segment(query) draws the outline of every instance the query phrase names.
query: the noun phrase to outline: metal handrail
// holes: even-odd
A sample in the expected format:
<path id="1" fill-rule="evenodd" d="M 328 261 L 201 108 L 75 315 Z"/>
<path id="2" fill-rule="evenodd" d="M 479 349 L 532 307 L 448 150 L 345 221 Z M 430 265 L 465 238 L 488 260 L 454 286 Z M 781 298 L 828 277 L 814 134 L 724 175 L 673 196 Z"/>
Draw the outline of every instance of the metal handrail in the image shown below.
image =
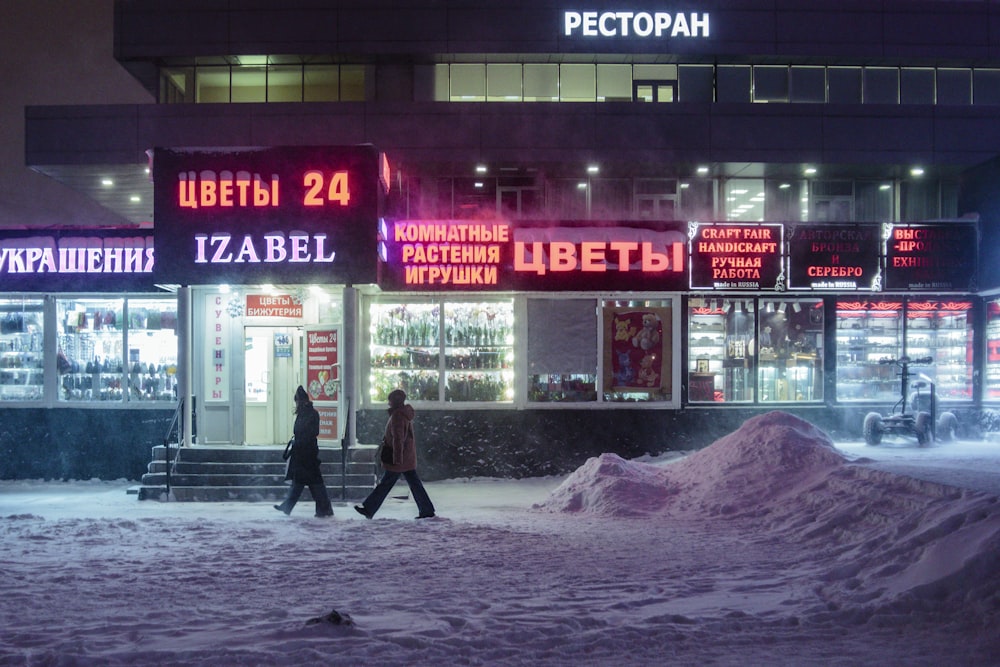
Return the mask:
<path id="1" fill-rule="evenodd" d="M 181 445 L 178 426 L 184 405 L 184 399 L 180 398 L 164 439 L 165 455 L 164 453 L 165 469 L 166 498 L 169 502 L 170 494 L 171 478 L 172 468 L 175 468 L 180 456 L 180 447 Z M 178 433 L 178 444 L 177 453 L 175 459 L 171 461 L 169 455 L 171 437 L 176 430 Z"/>

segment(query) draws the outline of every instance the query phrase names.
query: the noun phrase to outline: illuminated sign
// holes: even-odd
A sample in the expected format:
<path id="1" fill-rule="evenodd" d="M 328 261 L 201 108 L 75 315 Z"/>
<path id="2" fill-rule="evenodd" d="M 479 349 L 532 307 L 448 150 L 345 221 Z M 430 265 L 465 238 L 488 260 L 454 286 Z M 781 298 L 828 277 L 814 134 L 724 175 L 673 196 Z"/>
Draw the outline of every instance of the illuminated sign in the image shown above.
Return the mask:
<path id="1" fill-rule="evenodd" d="M 710 36 L 710 13 L 683 13 L 632 11 L 564 11 L 563 16 L 563 34 L 568 37 L 580 36 L 585 37 L 621 38 L 636 37 L 644 38 L 687 37 L 697 37 L 706 38 Z"/>
<path id="2" fill-rule="evenodd" d="M 779 289 L 784 278 L 782 266 L 783 227 L 779 225 L 768 225 L 700 224 L 692 223 L 690 231 L 691 275 L 690 285 L 692 289 L 755 290 Z"/>
<path id="3" fill-rule="evenodd" d="M 337 401 L 339 393 L 339 329 L 312 329 L 306 332 L 306 352 L 307 356 L 306 369 L 307 390 L 313 401 Z"/>
<path id="4" fill-rule="evenodd" d="M 944 223 L 904 225 L 883 224 L 883 238 L 885 245 L 885 289 L 973 291 L 975 282 L 978 252 L 978 231 L 973 223 Z"/>
<path id="5" fill-rule="evenodd" d="M 157 149 L 153 151 L 154 215 L 159 281 L 185 284 L 271 282 L 376 282 L 375 233 L 382 179 L 388 179 L 388 161 L 381 161 L 373 146 L 347 147 L 281 147 L 237 151 L 215 150 Z"/>
<path id="6" fill-rule="evenodd" d="M 679 225 L 663 225 L 651 228 L 634 226 L 629 223 L 609 223 L 606 227 L 588 223 L 515 224 L 505 221 L 403 220 L 383 223 L 380 230 L 380 256 L 383 262 L 380 285 L 399 288 L 497 290 L 648 289 L 682 289 L 686 279 L 686 239 Z"/>
<path id="7" fill-rule="evenodd" d="M 252 317 L 287 318 L 298 319 L 303 317 L 303 305 L 301 301 L 297 301 L 290 295 L 247 294 L 246 297 L 245 316 Z"/>
<path id="8" fill-rule="evenodd" d="M 122 230 L 96 230 L 84 232 L 77 230 L 60 230 L 41 234 L 37 232 L 0 232 L 0 272 L 5 289 L 44 289 L 49 290 L 111 287 L 115 289 L 152 287 L 154 267 L 153 236 Z"/>
<path id="9" fill-rule="evenodd" d="M 840 290 L 867 290 L 880 291 L 881 279 L 879 255 L 879 225 L 791 225 L 788 231 L 788 289 Z"/>

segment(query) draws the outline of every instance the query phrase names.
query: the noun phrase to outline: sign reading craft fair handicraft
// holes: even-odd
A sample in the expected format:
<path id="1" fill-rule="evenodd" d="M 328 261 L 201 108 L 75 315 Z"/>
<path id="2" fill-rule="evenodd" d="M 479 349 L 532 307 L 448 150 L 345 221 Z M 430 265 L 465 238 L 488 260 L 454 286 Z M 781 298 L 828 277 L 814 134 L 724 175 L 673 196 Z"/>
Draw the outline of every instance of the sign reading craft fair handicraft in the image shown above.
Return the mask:
<path id="1" fill-rule="evenodd" d="M 692 224 L 690 235 L 691 271 L 690 288 L 695 289 L 726 290 L 770 290 L 778 288 L 784 279 L 782 267 L 783 227 L 779 224 Z"/>
<path id="2" fill-rule="evenodd" d="M 975 224 L 955 222 L 951 223 L 943 222 L 931 224 L 886 224 L 884 233 L 886 266 L 886 289 L 968 291 L 974 291 L 977 268 L 978 246 L 978 230 Z"/>
<path id="3" fill-rule="evenodd" d="M 242 150 L 210 149 L 154 149 L 153 154 L 154 204 L 154 233 L 157 255 L 156 279 L 160 282 L 194 284 L 286 282 L 293 283 L 322 282 L 375 283 L 377 272 L 375 240 L 380 192 L 379 156 L 373 146 L 341 147 L 281 147 Z"/>
<path id="4" fill-rule="evenodd" d="M 879 248 L 880 242 L 880 226 L 876 224 L 825 224 L 821 225 L 789 225 L 787 238 L 788 250 L 788 289 L 880 291 L 881 284 Z"/>
<path id="5" fill-rule="evenodd" d="M 621 290 L 676 290 L 684 288 L 686 281 L 686 240 L 683 223 L 644 223 L 611 221 L 538 221 L 513 223 L 506 220 L 399 220 L 381 222 L 379 232 L 380 284 L 383 288 L 434 290 L 489 290 L 558 291 L 590 289 Z"/>

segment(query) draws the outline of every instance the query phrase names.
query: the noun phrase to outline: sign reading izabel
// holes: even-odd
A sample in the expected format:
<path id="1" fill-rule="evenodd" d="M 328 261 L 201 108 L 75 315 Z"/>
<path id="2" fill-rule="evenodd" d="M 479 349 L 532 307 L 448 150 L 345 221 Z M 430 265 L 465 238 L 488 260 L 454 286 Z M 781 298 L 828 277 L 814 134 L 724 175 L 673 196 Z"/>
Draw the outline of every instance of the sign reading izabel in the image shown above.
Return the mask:
<path id="1" fill-rule="evenodd" d="M 200 282 L 374 282 L 376 277 L 375 234 L 381 190 L 378 179 L 385 178 L 377 152 L 372 146 L 314 147 L 307 146 L 228 151 L 220 150 L 155 149 L 152 153 L 154 189 L 154 228 L 158 258 L 157 279 L 188 284 Z"/>

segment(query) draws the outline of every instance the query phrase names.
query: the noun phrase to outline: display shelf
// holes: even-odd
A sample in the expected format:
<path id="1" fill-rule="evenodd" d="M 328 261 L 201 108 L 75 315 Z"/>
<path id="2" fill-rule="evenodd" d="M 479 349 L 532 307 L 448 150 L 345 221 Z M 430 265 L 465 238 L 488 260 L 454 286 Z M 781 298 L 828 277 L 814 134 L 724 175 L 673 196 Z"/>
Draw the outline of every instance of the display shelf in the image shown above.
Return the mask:
<path id="1" fill-rule="evenodd" d="M 371 310 L 371 395 L 373 401 L 382 401 L 392 389 L 403 388 L 413 400 L 493 402 L 510 400 L 513 382 L 512 304 L 487 302 L 471 304 L 405 303 L 373 304 Z"/>
<path id="2" fill-rule="evenodd" d="M 932 365 L 918 369 L 920 373 L 934 381 L 938 399 L 944 401 L 971 400 L 973 395 L 972 356 L 971 301 L 930 302 L 911 303 L 907 316 L 906 354 L 912 357 L 930 357 L 935 361 Z"/>
<path id="3" fill-rule="evenodd" d="M 17 304 L 18 311 L 6 312 L 0 316 L 0 378 L 0 401 L 40 400 L 43 396 L 44 388 L 44 359 L 42 345 L 41 312 L 20 310 L 22 304 Z"/>

